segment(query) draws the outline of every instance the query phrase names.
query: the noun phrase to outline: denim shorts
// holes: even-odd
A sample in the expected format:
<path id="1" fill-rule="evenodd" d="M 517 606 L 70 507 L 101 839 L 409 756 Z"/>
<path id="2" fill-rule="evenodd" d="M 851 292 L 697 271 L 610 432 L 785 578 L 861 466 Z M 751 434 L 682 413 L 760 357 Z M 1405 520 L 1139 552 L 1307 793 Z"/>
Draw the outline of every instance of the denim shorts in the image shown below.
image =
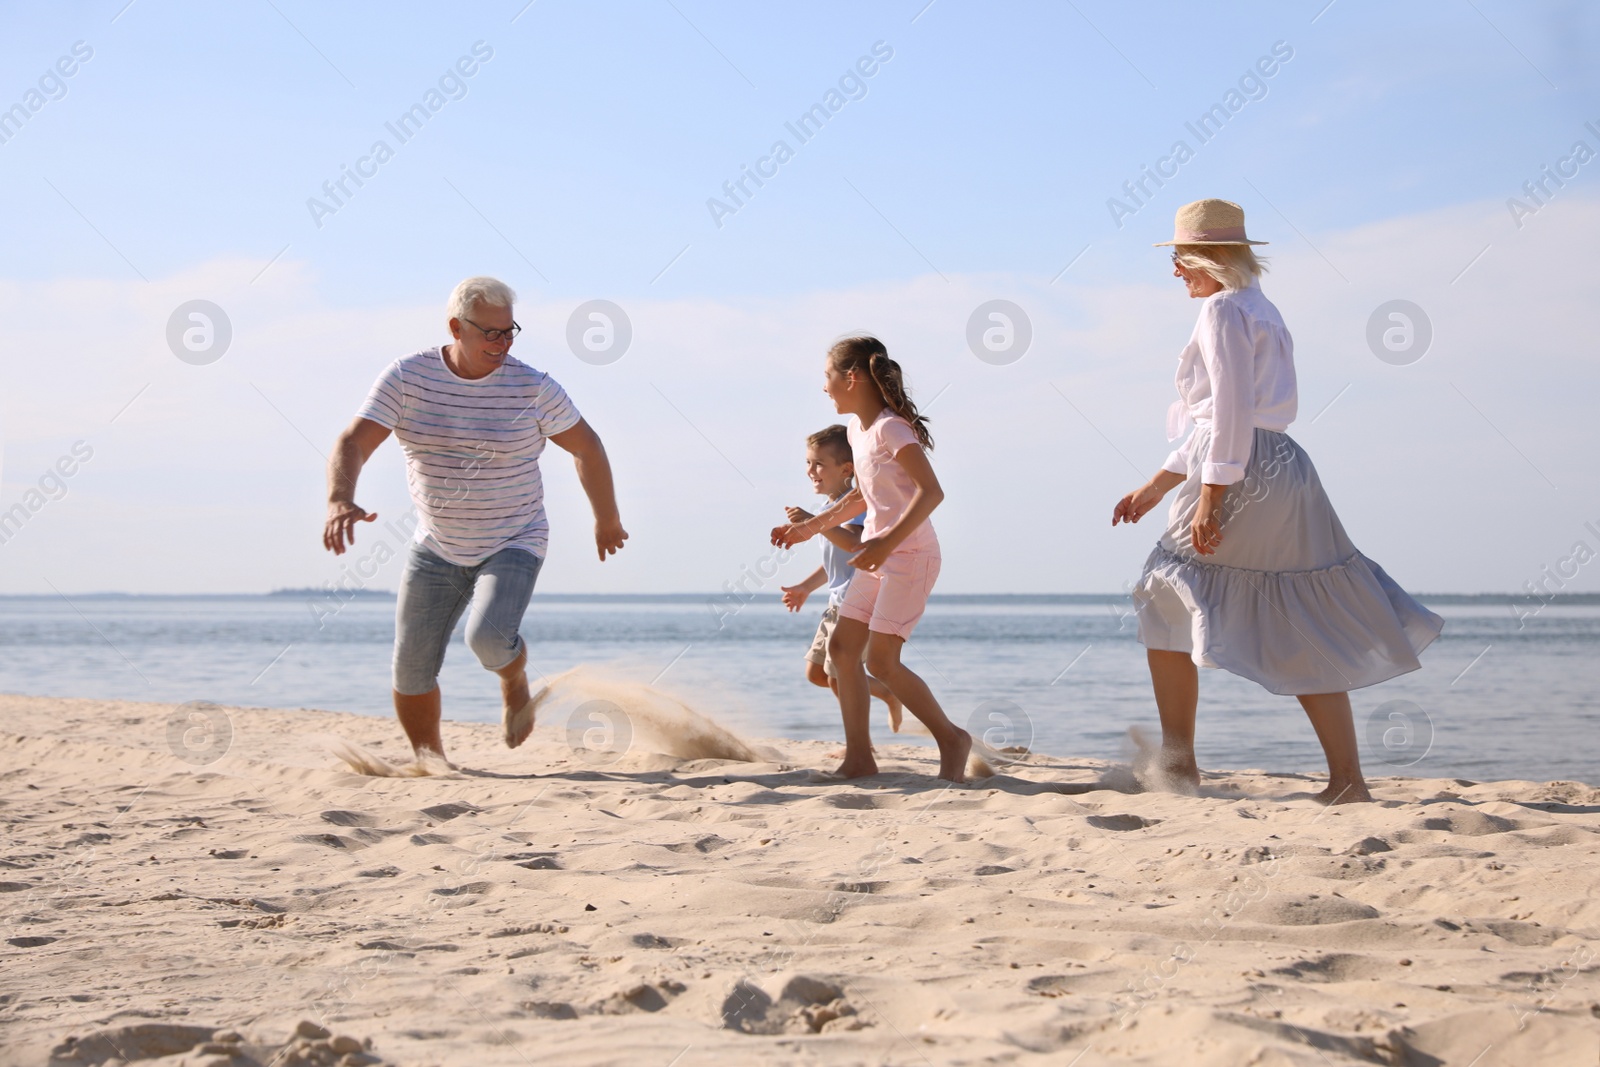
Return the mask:
<path id="1" fill-rule="evenodd" d="M 485 668 L 496 671 L 513 662 L 525 647 L 518 631 L 542 564 L 542 558 L 522 548 L 505 548 L 473 566 L 453 564 L 420 544 L 413 544 L 400 586 L 396 611 L 396 633 L 393 667 L 393 689 L 404 695 L 421 695 L 434 690 L 449 642 L 462 613 L 471 605 L 466 626 L 466 642 Z"/>

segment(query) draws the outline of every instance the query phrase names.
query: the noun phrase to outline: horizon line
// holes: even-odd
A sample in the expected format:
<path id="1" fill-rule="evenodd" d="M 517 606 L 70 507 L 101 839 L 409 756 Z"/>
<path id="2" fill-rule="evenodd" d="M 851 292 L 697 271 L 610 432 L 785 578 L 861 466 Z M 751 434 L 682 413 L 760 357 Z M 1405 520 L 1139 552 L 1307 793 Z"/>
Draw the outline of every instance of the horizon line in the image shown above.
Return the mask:
<path id="1" fill-rule="evenodd" d="M 397 595 L 393 590 L 341 590 L 331 587 L 279 588 L 265 592 L 147 592 L 101 591 L 70 594 L 77 599 L 285 599 L 304 597 L 342 596 L 347 599 L 395 599 Z M 725 592 L 622 592 L 588 593 L 535 591 L 534 598 L 550 601 L 622 601 L 695 602 L 726 599 L 740 594 Z M 987 592 L 957 593 L 931 593 L 930 602 L 950 602 L 999 599 L 1045 601 L 1075 600 L 1110 601 L 1128 599 L 1129 593 L 1097 592 Z M 1536 600 L 1542 603 L 1600 603 L 1600 592 L 1557 592 L 1541 597 L 1522 591 L 1435 592 L 1413 593 L 1420 600 Z M 0 600 L 33 600 L 66 598 L 66 594 L 55 592 L 0 593 Z M 761 597 L 757 592 L 743 602 L 750 603 Z"/>

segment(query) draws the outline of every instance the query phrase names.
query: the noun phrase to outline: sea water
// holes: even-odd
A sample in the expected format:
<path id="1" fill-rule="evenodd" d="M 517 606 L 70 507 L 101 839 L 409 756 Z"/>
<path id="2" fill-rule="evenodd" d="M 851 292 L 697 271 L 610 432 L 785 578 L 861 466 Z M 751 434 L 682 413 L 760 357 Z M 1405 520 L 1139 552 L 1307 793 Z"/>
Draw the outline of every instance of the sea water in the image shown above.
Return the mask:
<path id="1" fill-rule="evenodd" d="M 389 717 L 394 599 L 366 596 L 342 603 L 308 595 L 188 597 L 104 596 L 0 597 L 0 691 L 40 695 L 277 708 L 320 708 Z M 1443 636 L 1422 655 L 1423 669 L 1351 695 L 1367 773 L 1486 778 L 1569 779 L 1600 783 L 1600 604 L 1551 605 L 1520 620 L 1505 598 L 1443 598 L 1428 603 L 1447 620 Z M 1145 659 L 1125 596 L 936 597 L 902 659 L 926 679 L 948 714 L 996 747 L 1019 744 L 1056 757 L 1126 758 L 1129 726 L 1158 727 Z M 790 614 L 773 597 L 738 606 L 712 597 L 565 597 L 537 594 L 522 627 L 535 680 L 582 666 L 670 692 L 699 712 L 748 738 L 842 739 L 837 705 L 829 692 L 805 681 L 804 662 L 821 606 Z M 1313 732 L 1296 702 L 1221 671 L 1202 671 L 1197 750 L 1202 767 L 1302 772 L 1326 770 Z M 478 665 L 457 632 L 440 678 L 448 719 L 499 722 L 498 680 Z M 874 700 L 874 735 L 889 738 L 883 706 Z"/>

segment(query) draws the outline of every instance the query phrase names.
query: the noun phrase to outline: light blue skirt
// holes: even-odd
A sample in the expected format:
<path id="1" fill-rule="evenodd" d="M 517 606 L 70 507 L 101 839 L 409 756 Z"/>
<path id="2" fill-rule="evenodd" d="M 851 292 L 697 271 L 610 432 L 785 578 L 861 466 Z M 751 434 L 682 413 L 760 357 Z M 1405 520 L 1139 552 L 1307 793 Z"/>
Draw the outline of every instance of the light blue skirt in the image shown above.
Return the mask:
<path id="1" fill-rule="evenodd" d="M 1190 544 L 1189 527 L 1200 501 L 1202 461 L 1212 433 L 1209 424 L 1199 424 L 1187 445 L 1190 475 L 1172 501 L 1167 529 L 1148 559 L 1134 594 L 1140 640 L 1147 648 L 1184 652 L 1199 666 L 1224 669 L 1254 681 L 1276 694 L 1297 695 L 1343 692 L 1377 684 L 1420 667 L 1418 656 L 1441 632 L 1444 620 L 1422 606 L 1352 544 L 1334 510 L 1307 453 L 1286 434 L 1257 428 L 1245 479 L 1229 487 L 1224 497 L 1221 544 L 1213 555 L 1199 557 Z"/>

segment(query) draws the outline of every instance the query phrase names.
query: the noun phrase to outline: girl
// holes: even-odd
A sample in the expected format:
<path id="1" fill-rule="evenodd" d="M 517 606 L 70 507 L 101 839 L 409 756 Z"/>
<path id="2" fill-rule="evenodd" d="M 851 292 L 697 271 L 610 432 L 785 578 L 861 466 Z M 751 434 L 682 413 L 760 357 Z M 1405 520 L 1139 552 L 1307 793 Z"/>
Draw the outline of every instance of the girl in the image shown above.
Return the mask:
<path id="1" fill-rule="evenodd" d="M 845 779 L 877 774 L 869 733 L 869 670 L 929 729 L 940 749 L 940 779 L 962 783 L 972 743 L 970 735 L 949 721 L 923 679 L 900 662 L 901 650 L 923 612 L 940 568 L 940 550 L 929 516 L 944 497 L 925 450 L 933 446 L 927 423 L 905 391 L 901 369 L 878 339 L 862 335 L 834 343 L 826 358 L 824 390 L 840 415 L 849 415 L 848 435 L 857 481 L 856 488 L 819 515 L 772 530 L 772 543 L 787 548 L 847 520 L 865 505 L 867 513 L 860 551 L 849 560 L 856 572 L 847 589 L 829 645 L 829 654 L 838 669 L 837 690 L 846 736 L 846 753 L 837 773 Z"/>

